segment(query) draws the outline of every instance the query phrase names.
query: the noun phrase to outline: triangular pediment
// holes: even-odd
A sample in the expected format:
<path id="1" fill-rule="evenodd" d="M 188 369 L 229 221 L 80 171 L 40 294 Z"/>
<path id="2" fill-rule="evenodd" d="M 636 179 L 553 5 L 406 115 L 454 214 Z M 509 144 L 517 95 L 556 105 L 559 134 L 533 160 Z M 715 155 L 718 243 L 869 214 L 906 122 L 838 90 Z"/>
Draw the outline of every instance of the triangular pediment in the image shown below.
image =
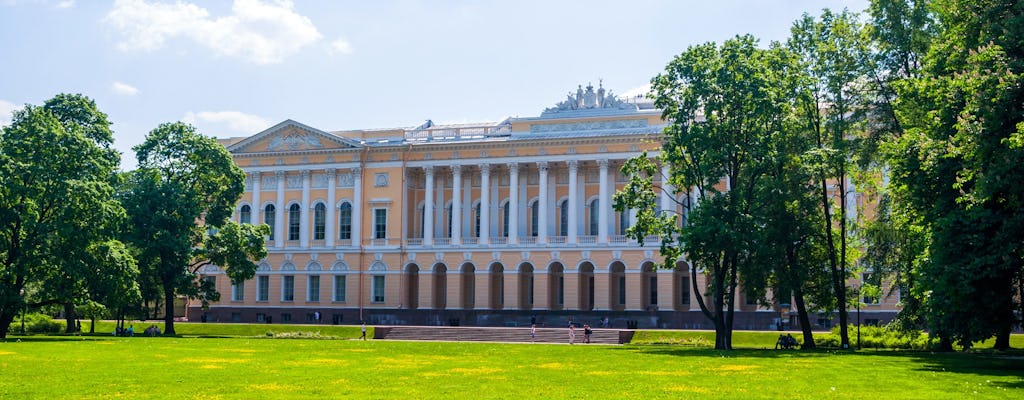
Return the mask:
<path id="1" fill-rule="evenodd" d="M 247 153 L 281 152 L 296 151 L 342 149 L 352 149 L 361 147 L 360 144 L 349 139 L 340 137 L 289 119 L 250 137 L 226 147 L 232 154 Z"/>

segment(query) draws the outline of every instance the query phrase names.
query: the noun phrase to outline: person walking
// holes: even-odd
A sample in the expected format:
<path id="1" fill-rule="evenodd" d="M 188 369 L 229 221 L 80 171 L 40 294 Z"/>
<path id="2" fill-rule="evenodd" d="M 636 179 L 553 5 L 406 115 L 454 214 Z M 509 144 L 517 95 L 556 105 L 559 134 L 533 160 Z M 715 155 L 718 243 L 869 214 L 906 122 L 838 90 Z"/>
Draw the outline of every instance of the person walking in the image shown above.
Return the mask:
<path id="1" fill-rule="evenodd" d="M 536 336 L 536 324 L 532 324 L 531 327 L 530 334 L 531 338 L 531 342 L 535 342 Z"/>
<path id="2" fill-rule="evenodd" d="M 362 322 L 361 331 L 362 335 L 361 338 L 362 340 L 366 340 L 367 327 L 366 326 L 365 321 Z"/>
<path id="3" fill-rule="evenodd" d="M 570 345 L 574 344 L 575 338 L 576 332 L 575 334 L 575 329 L 574 325 L 570 323 L 569 326 L 569 343 Z"/>
<path id="4" fill-rule="evenodd" d="M 584 343 L 589 345 L 590 341 L 591 335 L 593 332 L 589 324 L 584 324 Z"/>

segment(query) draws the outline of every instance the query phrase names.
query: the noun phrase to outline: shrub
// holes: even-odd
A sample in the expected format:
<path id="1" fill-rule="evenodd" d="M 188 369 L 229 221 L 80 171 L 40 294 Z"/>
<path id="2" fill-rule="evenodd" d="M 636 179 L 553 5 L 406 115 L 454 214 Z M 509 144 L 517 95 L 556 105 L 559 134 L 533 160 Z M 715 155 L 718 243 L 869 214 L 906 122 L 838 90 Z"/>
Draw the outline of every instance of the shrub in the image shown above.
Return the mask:
<path id="1" fill-rule="evenodd" d="M 860 330 L 860 340 L 862 348 L 888 349 L 904 349 L 925 350 L 933 348 L 935 344 L 928 334 L 918 330 L 908 331 L 900 330 L 891 325 L 881 326 L 871 326 L 861 325 Z M 824 347 L 840 347 L 839 327 L 833 327 L 832 332 L 815 339 L 818 345 Z M 852 346 L 856 346 L 856 337 L 857 327 L 849 324 L 848 329 Z"/>
<path id="2" fill-rule="evenodd" d="M 25 330 L 29 333 L 61 333 L 65 327 L 65 322 L 61 321 L 55 321 L 48 315 L 37 313 L 25 314 Z M 21 327 L 15 324 L 12 327 L 11 331 L 19 331 Z"/>

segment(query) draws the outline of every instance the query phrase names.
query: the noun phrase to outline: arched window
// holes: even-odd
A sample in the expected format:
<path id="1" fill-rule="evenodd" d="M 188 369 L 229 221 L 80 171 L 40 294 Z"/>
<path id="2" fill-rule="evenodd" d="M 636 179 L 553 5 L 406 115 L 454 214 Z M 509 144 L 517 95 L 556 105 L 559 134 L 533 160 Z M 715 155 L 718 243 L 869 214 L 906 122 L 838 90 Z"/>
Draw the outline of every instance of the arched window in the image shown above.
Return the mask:
<path id="1" fill-rule="evenodd" d="M 325 240 L 326 213 L 326 206 L 322 203 L 317 203 L 314 209 L 314 240 Z"/>
<path id="2" fill-rule="evenodd" d="M 509 207 L 510 207 L 507 201 L 502 208 L 503 217 L 502 218 L 503 223 L 502 230 L 503 237 L 508 237 L 509 227 Z"/>
<path id="3" fill-rule="evenodd" d="M 531 237 L 538 237 L 538 222 L 539 206 L 537 200 L 530 205 L 531 215 L 530 214 L 531 227 Z"/>
<path id="4" fill-rule="evenodd" d="M 289 209 L 288 240 L 298 240 L 300 231 L 300 206 L 297 204 L 292 204 Z"/>
<path id="5" fill-rule="evenodd" d="M 264 223 L 270 227 L 270 233 L 269 240 L 274 240 L 275 230 L 276 210 L 274 205 L 269 204 L 265 207 L 264 214 Z"/>
<path id="6" fill-rule="evenodd" d="M 477 203 L 474 207 L 474 236 L 479 238 L 481 235 L 480 229 L 481 209 L 481 204 Z"/>
<path id="7" fill-rule="evenodd" d="M 351 204 L 346 202 L 340 206 L 339 219 L 339 238 L 345 240 L 350 240 L 352 232 L 352 208 Z"/>
<path id="8" fill-rule="evenodd" d="M 251 207 L 248 205 L 243 205 L 240 210 L 239 217 L 239 223 L 244 224 L 251 224 Z"/>
<path id="9" fill-rule="evenodd" d="M 589 229 L 590 235 L 598 235 L 599 227 L 598 217 L 599 215 L 599 199 L 594 199 L 591 203 L 589 207 Z"/>
<path id="10" fill-rule="evenodd" d="M 559 221 L 559 236 L 568 236 L 568 200 L 563 200 L 559 205 L 559 214 L 560 212 Z"/>

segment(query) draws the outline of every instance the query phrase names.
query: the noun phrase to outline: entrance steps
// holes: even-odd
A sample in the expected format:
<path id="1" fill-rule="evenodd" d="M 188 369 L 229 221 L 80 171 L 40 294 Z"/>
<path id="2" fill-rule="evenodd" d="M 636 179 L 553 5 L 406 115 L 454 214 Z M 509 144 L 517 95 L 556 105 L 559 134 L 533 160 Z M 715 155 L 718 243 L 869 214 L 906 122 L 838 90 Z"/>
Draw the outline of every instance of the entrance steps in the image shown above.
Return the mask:
<path id="1" fill-rule="evenodd" d="M 468 341 L 485 342 L 536 343 L 557 343 L 566 344 L 569 340 L 568 328 L 537 328 L 535 340 L 530 337 L 530 328 L 516 327 L 459 327 L 437 326 L 375 326 L 375 339 L 392 340 L 431 341 Z M 619 344 L 628 343 L 633 335 L 633 330 L 605 329 L 594 329 L 591 338 L 591 344 Z M 582 328 L 577 328 L 575 344 L 583 344 L 584 337 Z"/>

